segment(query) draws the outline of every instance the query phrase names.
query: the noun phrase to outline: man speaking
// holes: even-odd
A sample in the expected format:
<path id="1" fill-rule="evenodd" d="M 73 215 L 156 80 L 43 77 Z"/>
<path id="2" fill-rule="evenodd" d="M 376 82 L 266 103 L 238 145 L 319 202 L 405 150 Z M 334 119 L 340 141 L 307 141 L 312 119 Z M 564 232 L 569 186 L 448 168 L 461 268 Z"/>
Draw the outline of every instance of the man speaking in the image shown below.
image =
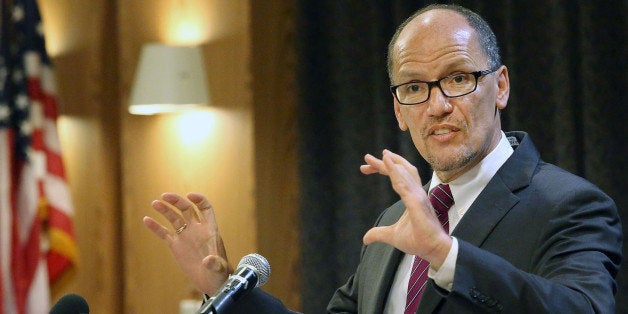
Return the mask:
<path id="1" fill-rule="evenodd" d="M 529 135 L 523 132 L 505 132 L 501 130 L 500 111 L 506 108 L 510 89 L 508 69 L 502 64 L 494 32 L 480 16 L 462 7 L 450 5 L 432 5 L 418 11 L 399 27 L 389 45 L 388 62 L 394 111 L 400 130 L 409 132 L 417 150 L 433 169 L 432 179 L 424 186 L 415 167 L 395 153 L 385 150 L 380 158 L 367 154 L 361 172 L 387 176 L 401 200 L 382 212 L 374 227 L 365 234 L 359 265 L 347 282 L 335 292 L 327 308 L 328 313 L 465 313 L 492 312 L 519 313 L 615 313 L 615 279 L 621 259 L 622 231 L 615 203 L 594 185 L 557 167 L 542 161 Z M 226 279 L 230 269 L 209 201 L 202 195 L 190 194 L 185 198 L 169 192 L 151 205 L 169 220 L 176 234 L 149 217 L 143 218 L 147 227 L 168 243 L 180 267 L 201 292 L 211 296 Z M 234 313 L 287 313 L 281 302 L 257 288 L 244 297 L 233 309 Z M 181 215 L 170 209 L 167 204 L 177 206 Z"/>

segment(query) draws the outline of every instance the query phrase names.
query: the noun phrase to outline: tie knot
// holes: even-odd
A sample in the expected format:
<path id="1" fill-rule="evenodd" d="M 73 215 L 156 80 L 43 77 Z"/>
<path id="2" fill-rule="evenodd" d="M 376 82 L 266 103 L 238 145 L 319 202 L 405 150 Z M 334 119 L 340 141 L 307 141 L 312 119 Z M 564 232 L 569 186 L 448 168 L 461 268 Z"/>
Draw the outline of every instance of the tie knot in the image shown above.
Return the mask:
<path id="1" fill-rule="evenodd" d="M 454 201 L 449 185 L 445 184 L 440 184 L 431 190 L 430 195 L 430 201 L 432 205 L 436 211 L 437 215 L 447 214 L 448 211 L 454 203 Z"/>

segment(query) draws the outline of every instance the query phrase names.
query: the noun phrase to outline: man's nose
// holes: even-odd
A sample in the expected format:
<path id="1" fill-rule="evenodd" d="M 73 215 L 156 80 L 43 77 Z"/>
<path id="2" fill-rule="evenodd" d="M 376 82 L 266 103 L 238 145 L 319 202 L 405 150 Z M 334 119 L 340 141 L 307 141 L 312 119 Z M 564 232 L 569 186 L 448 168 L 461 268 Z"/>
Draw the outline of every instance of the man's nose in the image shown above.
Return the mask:
<path id="1" fill-rule="evenodd" d="M 448 102 L 449 98 L 443 92 L 439 85 L 435 85 L 431 87 L 429 98 L 427 102 L 428 108 L 428 114 L 432 116 L 440 116 L 451 113 L 453 110 L 453 106 Z"/>

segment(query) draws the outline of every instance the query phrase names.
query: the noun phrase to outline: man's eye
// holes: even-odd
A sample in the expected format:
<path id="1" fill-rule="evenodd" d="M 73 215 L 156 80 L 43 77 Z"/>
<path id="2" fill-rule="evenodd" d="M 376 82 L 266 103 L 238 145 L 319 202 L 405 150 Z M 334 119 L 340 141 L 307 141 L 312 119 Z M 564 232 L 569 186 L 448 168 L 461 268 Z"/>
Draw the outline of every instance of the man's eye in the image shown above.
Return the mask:
<path id="1" fill-rule="evenodd" d="M 406 89 L 407 89 L 408 92 L 419 92 L 421 90 L 421 86 L 418 84 L 409 84 Z"/>
<path id="2" fill-rule="evenodd" d="M 461 75 L 456 75 L 451 78 L 451 82 L 458 84 L 463 83 L 465 83 L 467 80 L 467 75 L 463 74 L 459 74 Z"/>

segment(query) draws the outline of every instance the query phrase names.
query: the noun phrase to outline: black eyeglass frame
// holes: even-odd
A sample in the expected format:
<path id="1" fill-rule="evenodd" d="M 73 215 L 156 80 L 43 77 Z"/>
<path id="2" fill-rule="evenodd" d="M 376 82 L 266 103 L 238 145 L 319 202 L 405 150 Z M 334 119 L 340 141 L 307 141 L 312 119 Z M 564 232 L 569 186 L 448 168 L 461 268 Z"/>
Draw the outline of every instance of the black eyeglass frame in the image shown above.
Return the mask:
<path id="1" fill-rule="evenodd" d="M 430 99 L 432 87 L 437 86 L 443 95 L 449 98 L 454 98 L 464 96 L 469 94 L 473 92 L 477 89 L 478 81 L 479 77 L 492 73 L 498 70 L 502 66 L 498 66 L 493 69 L 484 70 L 480 71 L 468 72 L 452 74 L 441 78 L 435 81 L 429 81 L 431 82 L 416 80 L 409 81 L 401 84 L 390 86 L 390 90 L 393 95 L 401 105 L 415 105 L 427 102 Z M 447 95 L 440 85 L 440 82 L 445 79 L 447 79 L 460 74 L 472 74 L 475 79 L 475 84 L 474 88 L 470 91 L 466 93 L 460 95 L 452 96 Z M 397 88 L 410 83 L 426 83 L 428 86 L 428 91 L 427 98 L 423 101 L 415 103 L 404 103 L 400 101 L 398 96 L 396 93 Z"/>

